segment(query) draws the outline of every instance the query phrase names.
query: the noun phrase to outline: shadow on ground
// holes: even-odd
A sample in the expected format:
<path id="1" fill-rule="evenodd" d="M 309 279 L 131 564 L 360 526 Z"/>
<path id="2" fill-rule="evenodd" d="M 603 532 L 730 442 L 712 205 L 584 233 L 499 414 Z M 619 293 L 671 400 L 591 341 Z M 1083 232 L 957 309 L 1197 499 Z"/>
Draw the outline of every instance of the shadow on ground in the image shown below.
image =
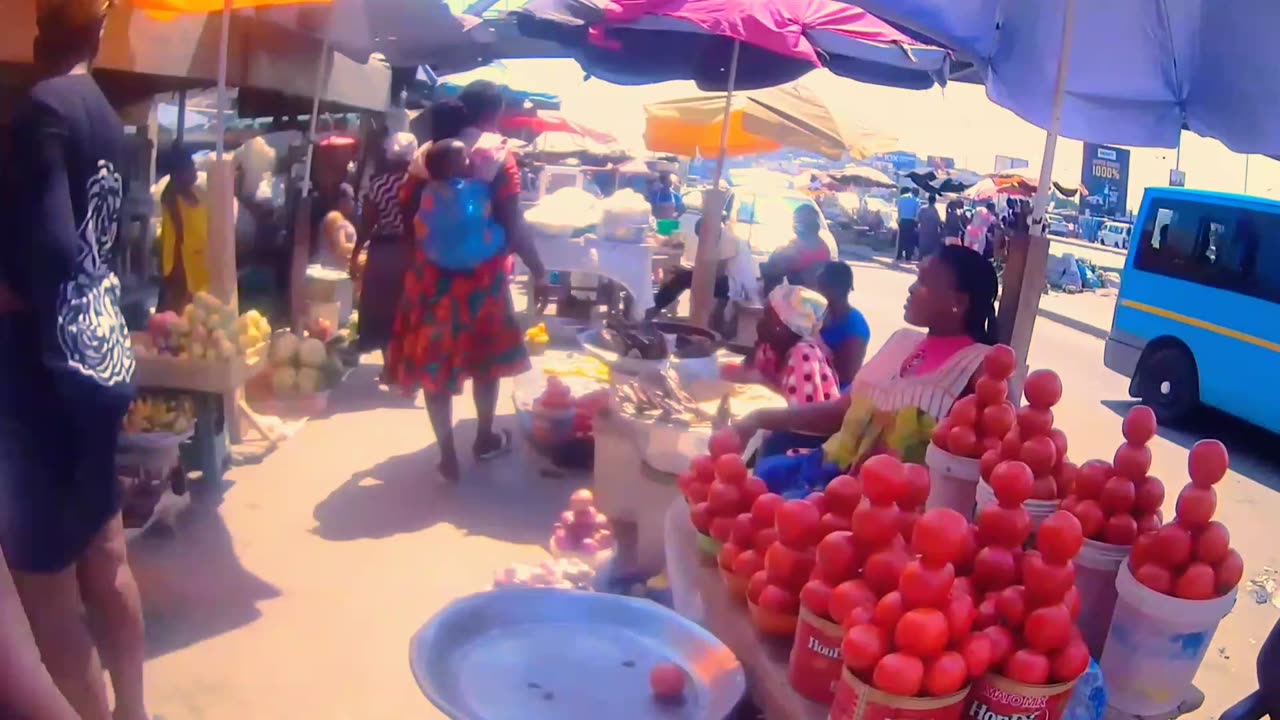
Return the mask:
<path id="1" fill-rule="evenodd" d="M 367 355 L 360 365 L 353 369 L 344 382 L 332 391 L 330 400 L 325 411 L 316 416 L 317 420 L 337 415 L 384 409 L 412 409 L 415 405 L 418 393 L 406 394 L 397 387 L 380 388 L 377 379 L 381 371 L 381 359 L 370 361 Z"/>
<path id="2" fill-rule="evenodd" d="M 215 496 L 196 497 L 173 530 L 154 528 L 129 545 L 130 564 L 141 590 L 146 625 L 148 658 L 156 658 L 252 623 L 260 617 L 258 603 L 280 596 L 278 589 L 249 572 L 241 563 L 235 552 L 230 534 L 219 512 L 220 498 Z"/>
<path id="3" fill-rule="evenodd" d="M 1280 464 L 1266 458 L 1275 456 L 1274 448 L 1278 437 L 1266 430 L 1216 410 L 1205 408 L 1196 413 L 1191 419 L 1175 427 L 1160 426 L 1158 434 L 1163 438 L 1188 450 L 1199 440 L 1210 438 L 1218 439 L 1227 446 L 1231 460 L 1231 469 L 1243 477 L 1276 491 L 1280 491 Z M 1123 418 L 1137 401 L 1102 400 L 1100 404 Z"/>
<path id="4" fill-rule="evenodd" d="M 475 420 L 462 420 L 454 430 L 463 463 L 463 478 L 456 484 L 445 483 L 436 470 L 439 454 L 435 445 L 390 458 L 353 475 L 314 508 L 315 534 L 331 542 L 381 538 L 424 530 L 442 522 L 469 533 L 512 543 L 542 544 L 575 488 L 590 484 L 590 477 L 572 473 L 558 477 L 536 471 L 530 451 L 517 436 L 509 455 L 480 464 L 470 458 L 471 440 L 474 436 Z M 511 416 L 497 418 L 498 428 L 514 426 Z"/>

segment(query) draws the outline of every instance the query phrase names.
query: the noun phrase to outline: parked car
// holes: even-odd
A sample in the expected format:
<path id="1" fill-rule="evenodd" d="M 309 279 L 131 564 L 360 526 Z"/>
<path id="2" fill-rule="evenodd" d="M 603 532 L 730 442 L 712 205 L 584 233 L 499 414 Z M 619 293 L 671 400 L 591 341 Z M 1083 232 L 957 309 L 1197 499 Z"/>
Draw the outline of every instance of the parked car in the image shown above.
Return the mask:
<path id="1" fill-rule="evenodd" d="M 1125 249 L 1129 248 L 1132 225 L 1127 223 L 1115 222 L 1108 222 L 1104 224 L 1099 233 L 1099 243 L 1105 246 Z"/>
<path id="2" fill-rule="evenodd" d="M 1072 232 L 1071 226 L 1060 215 L 1050 214 L 1046 217 L 1048 224 L 1048 234 L 1064 237 L 1070 236 Z"/>

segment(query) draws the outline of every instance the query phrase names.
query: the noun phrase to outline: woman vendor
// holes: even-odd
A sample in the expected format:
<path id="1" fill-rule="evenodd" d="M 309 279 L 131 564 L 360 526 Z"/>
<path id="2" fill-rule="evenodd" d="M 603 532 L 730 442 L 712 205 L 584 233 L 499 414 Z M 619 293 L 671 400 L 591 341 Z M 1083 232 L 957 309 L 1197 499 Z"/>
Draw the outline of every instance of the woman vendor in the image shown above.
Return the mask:
<path id="1" fill-rule="evenodd" d="M 796 285 L 811 285 L 819 269 L 826 263 L 834 259 L 822 236 L 821 216 L 817 206 L 810 204 L 802 204 L 795 209 L 793 216 L 794 239 L 771 254 L 761 266 L 761 277 L 766 295 L 784 280 Z"/>
<path id="2" fill-rule="evenodd" d="M 962 246 L 947 246 L 921 264 L 918 279 L 911 286 L 905 306 L 905 321 L 925 331 L 905 328 L 894 333 L 857 374 L 848 392 L 832 401 L 750 413 L 736 427 L 745 442 L 760 430 L 830 436 L 821 448 L 799 455 L 762 455 L 755 470 L 774 492 L 806 493 L 813 488 L 822 488 L 831 477 L 857 467 L 868 456 L 888 451 L 909 462 L 922 462 L 933 426 L 949 412 L 954 401 L 967 393 L 989 345 L 995 343 L 995 299 L 998 283 L 994 270 L 978 253 Z"/>
<path id="3" fill-rule="evenodd" d="M 205 190 L 198 185 L 197 169 L 191 155 L 175 143 L 171 151 L 171 169 L 169 179 L 161 193 L 162 218 L 160 235 L 162 275 L 163 279 L 157 310 L 181 312 L 191 300 L 194 294 L 208 289 L 209 279 L 207 252 L 209 229 L 209 216 Z"/>

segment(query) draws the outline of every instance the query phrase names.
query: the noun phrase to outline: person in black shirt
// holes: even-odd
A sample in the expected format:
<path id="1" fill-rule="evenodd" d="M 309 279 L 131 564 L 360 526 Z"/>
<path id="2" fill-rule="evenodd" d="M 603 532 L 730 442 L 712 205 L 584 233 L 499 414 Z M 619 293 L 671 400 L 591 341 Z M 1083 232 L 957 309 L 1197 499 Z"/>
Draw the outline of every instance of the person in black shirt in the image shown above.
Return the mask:
<path id="1" fill-rule="evenodd" d="M 134 357 L 119 304 L 120 284 L 111 267 L 123 196 L 124 137 L 122 123 L 89 73 L 112 0 L 36 0 L 37 32 L 33 50 L 39 79 L 15 109 L 11 156 L 5 164 L 8 232 L 0 256 L 0 286 L 6 299 L 0 317 L 0 540 L 43 659 L 62 693 L 84 719 L 144 720 L 142 669 L 145 648 L 139 591 L 128 566 L 121 512 L 121 487 L 115 473 L 114 459 L 121 422 L 133 397 Z M 116 705 L 111 713 L 97 651 L 111 677 Z"/>

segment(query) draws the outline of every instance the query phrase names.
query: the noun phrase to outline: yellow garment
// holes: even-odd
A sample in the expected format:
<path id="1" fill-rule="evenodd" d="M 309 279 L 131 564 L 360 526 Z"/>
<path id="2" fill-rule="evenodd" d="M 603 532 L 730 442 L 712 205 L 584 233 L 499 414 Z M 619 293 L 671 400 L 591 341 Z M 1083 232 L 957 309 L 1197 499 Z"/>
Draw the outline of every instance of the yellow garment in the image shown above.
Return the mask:
<path id="1" fill-rule="evenodd" d="M 180 215 L 183 229 L 183 263 L 187 288 L 191 294 L 209 289 L 209 273 L 207 257 L 209 225 L 209 216 L 207 198 L 203 189 L 196 187 L 192 189 L 199 202 L 193 206 L 182 194 L 177 195 L 174 203 Z M 162 275 L 167 277 L 172 271 L 174 263 L 174 252 L 177 236 L 170 206 L 162 204 L 162 222 L 160 235 Z"/>

